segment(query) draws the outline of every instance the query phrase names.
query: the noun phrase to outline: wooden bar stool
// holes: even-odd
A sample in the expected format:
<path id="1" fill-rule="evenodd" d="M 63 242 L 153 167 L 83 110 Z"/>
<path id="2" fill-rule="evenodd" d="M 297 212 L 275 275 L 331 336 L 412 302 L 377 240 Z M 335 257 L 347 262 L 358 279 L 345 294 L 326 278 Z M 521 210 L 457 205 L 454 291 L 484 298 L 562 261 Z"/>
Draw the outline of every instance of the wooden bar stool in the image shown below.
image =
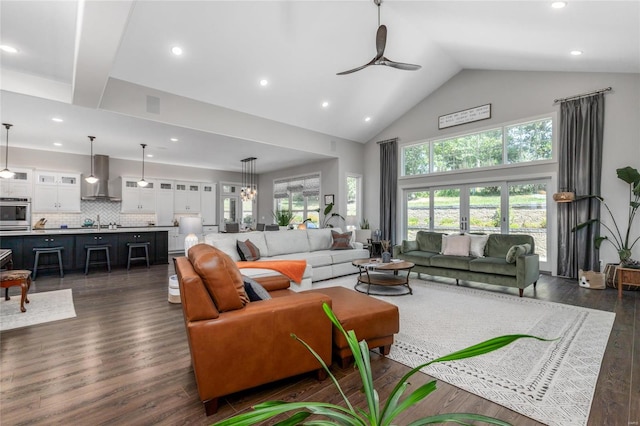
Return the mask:
<path id="1" fill-rule="evenodd" d="M 27 270 L 9 270 L 0 272 L 0 288 L 6 288 L 5 296 L 5 300 L 10 300 L 8 293 L 8 288 L 14 286 L 21 286 L 21 297 L 20 308 L 21 312 L 26 312 L 25 303 L 29 303 L 27 296 L 31 283 L 31 271 Z"/>
<path id="2" fill-rule="evenodd" d="M 110 259 L 110 254 L 111 244 L 101 244 L 99 245 L 85 245 L 86 254 L 85 271 L 85 275 L 88 275 L 89 265 L 107 265 L 108 272 L 111 272 Z M 99 253 L 100 251 L 104 251 L 106 257 L 105 261 L 100 260 L 96 260 L 92 261 L 90 260 L 92 251 L 93 252 Z"/>
<path id="3" fill-rule="evenodd" d="M 39 262 L 39 258 L 41 254 L 57 254 L 59 267 L 60 277 L 64 277 L 63 267 L 62 260 L 62 251 L 65 248 L 61 246 L 57 246 L 55 247 L 37 247 L 32 249 L 35 254 L 35 258 L 33 270 L 33 280 L 36 280 L 38 266 Z"/>
<path id="4" fill-rule="evenodd" d="M 148 248 L 151 242 L 141 242 L 137 243 L 127 243 L 128 249 L 127 271 L 130 267 L 131 261 L 146 260 L 147 268 L 151 267 L 150 266 L 149 261 L 149 253 Z M 140 248 L 144 248 L 145 254 L 144 256 L 132 257 L 133 250 L 138 249 L 142 249 Z"/>

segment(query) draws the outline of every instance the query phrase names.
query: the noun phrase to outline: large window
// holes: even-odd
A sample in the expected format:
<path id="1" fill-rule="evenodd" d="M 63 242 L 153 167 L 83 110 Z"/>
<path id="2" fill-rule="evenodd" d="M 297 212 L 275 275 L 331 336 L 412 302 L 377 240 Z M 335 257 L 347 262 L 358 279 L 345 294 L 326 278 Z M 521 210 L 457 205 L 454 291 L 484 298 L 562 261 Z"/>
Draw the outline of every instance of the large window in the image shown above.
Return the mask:
<path id="1" fill-rule="evenodd" d="M 402 147 L 402 168 L 403 176 L 413 176 L 467 169 L 476 169 L 518 163 L 539 161 L 552 159 L 553 119 L 549 117 L 507 125 L 501 127 L 443 139 L 439 139 L 408 146 Z"/>
<path id="2" fill-rule="evenodd" d="M 309 218 L 312 223 L 319 225 L 320 193 L 320 174 L 318 174 L 274 180 L 274 209 L 282 211 L 291 209 L 293 215 L 292 224 L 298 224 Z"/>

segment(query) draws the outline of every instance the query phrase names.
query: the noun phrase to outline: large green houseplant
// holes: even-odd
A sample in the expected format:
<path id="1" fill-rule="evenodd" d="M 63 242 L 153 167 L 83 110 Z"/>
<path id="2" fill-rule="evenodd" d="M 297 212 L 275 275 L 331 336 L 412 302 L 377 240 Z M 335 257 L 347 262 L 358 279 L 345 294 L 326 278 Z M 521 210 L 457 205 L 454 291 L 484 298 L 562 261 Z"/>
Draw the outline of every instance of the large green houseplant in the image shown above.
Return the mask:
<path id="1" fill-rule="evenodd" d="M 344 217 L 338 213 L 334 212 L 332 212 L 334 205 L 334 203 L 330 203 L 325 206 L 324 213 L 323 211 L 324 218 L 322 226 L 324 228 L 331 227 L 332 229 L 333 225 L 332 223 L 331 225 L 331 220 L 336 217 L 338 217 L 344 220 Z"/>
<path id="2" fill-rule="evenodd" d="M 599 223 L 610 235 L 599 236 L 595 240 L 595 246 L 598 250 L 604 241 L 609 241 L 615 248 L 619 256 L 620 262 L 623 266 L 635 266 L 639 263 L 631 259 L 632 251 L 635 244 L 640 240 L 640 235 L 634 239 L 630 233 L 637 212 L 640 207 L 640 174 L 637 169 L 628 166 L 616 170 L 618 178 L 628 184 L 629 188 L 629 197 L 628 216 L 626 224 L 626 229 L 619 227 L 613 214 L 609 207 L 601 196 L 591 195 L 580 197 L 577 199 L 595 198 L 604 206 L 613 224 L 611 227 L 599 219 L 592 219 L 577 225 L 574 230 L 578 230 L 595 223 Z"/>
<path id="3" fill-rule="evenodd" d="M 328 374 L 344 401 L 345 406 L 321 402 L 294 402 L 274 401 L 262 403 L 253 407 L 253 411 L 238 415 L 214 424 L 220 426 L 246 426 L 258 424 L 277 416 L 292 412 L 289 417 L 277 423 L 279 425 L 311 425 L 388 426 L 392 425 L 397 416 L 422 400 L 436 389 L 436 380 L 431 381 L 417 388 L 402 400 L 403 394 L 408 390 L 410 377 L 425 367 L 433 363 L 457 360 L 476 356 L 497 350 L 521 338 L 533 338 L 545 341 L 549 340 L 527 335 L 508 335 L 495 338 L 439 358 L 414 368 L 402 377 L 391 393 L 385 404 L 381 408 L 378 394 L 374 387 L 368 346 L 365 340 L 359 342 L 353 330 L 345 331 L 329 306 L 324 302 L 323 309 L 332 322 L 345 336 L 353 354 L 356 367 L 360 373 L 368 411 L 353 406 L 343 391 L 336 379 L 317 353 L 305 342 L 292 334 L 292 337 L 302 343 L 316 358 Z M 467 425 L 469 421 L 478 421 L 496 425 L 509 425 L 509 423 L 488 416 L 466 413 L 450 413 L 430 416 L 413 421 L 409 426 L 414 426 L 450 422 Z M 307 419 L 313 415 L 326 418 Z"/>
<path id="4" fill-rule="evenodd" d="M 294 217 L 294 213 L 289 209 L 281 209 L 277 208 L 272 214 L 276 223 L 280 226 L 289 226 Z"/>

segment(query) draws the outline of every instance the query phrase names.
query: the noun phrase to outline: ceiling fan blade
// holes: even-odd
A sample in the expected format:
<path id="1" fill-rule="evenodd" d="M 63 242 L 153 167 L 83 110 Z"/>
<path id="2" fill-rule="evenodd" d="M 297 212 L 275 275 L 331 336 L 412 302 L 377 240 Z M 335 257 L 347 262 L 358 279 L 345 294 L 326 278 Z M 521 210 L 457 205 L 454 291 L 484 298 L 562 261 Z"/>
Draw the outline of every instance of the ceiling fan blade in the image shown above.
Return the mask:
<path id="1" fill-rule="evenodd" d="M 377 63 L 380 65 L 384 65 L 403 70 L 418 70 L 422 68 L 421 65 L 403 63 L 392 61 L 386 58 L 381 58 L 383 59 Z"/>
<path id="2" fill-rule="evenodd" d="M 385 25 L 380 25 L 377 31 L 376 38 L 376 47 L 377 51 L 376 60 L 382 58 L 385 50 L 387 34 L 387 29 Z"/>
<path id="3" fill-rule="evenodd" d="M 342 72 L 337 73 L 336 75 L 343 75 L 352 73 L 363 69 L 371 65 L 374 65 L 378 59 L 377 57 L 375 58 L 374 58 L 368 63 L 359 67 L 349 70 Z"/>

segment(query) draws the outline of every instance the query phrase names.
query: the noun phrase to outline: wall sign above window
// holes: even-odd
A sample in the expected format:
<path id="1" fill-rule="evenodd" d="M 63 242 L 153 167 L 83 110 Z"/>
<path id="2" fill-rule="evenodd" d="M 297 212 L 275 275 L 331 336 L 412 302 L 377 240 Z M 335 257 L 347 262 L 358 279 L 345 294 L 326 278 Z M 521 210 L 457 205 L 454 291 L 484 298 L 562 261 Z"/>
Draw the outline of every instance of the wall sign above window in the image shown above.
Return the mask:
<path id="1" fill-rule="evenodd" d="M 487 119 L 491 118 L 491 104 L 488 104 L 440 116 L 438 120 L 438 128 L 442 129 L 468 123 Z"/>

